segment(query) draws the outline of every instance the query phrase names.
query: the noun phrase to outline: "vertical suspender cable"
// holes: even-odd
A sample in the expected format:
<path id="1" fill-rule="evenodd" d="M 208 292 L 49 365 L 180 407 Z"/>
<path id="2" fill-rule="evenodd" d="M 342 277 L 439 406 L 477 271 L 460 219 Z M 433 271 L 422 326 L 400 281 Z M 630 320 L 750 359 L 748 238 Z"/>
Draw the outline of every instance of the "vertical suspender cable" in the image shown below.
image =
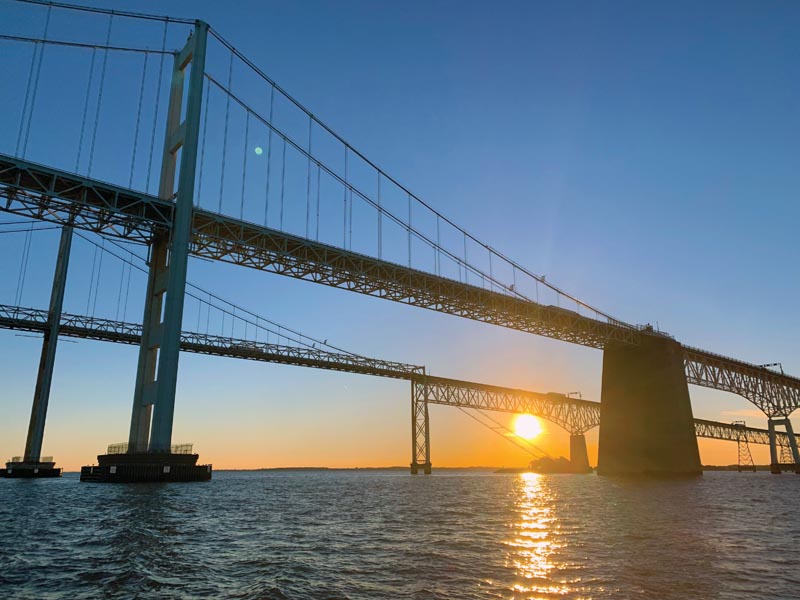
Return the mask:
<path id="1" fill-rule="evenodd" d="M 140 87 L 136 122 L 133 147 L 132 153 L 131 166 L 129 181 L 129 188 L 133 188 L 133 180 L 135 168 L 137 150 L 141 118 L 144 89 L 148 62 L 149 53 L 145 52 L 144 57 Z"/>
<path id="2" fill-rule="evenodd" d="M 348 175 L 348 148 L 345 144 L 344 169 L 343 205 L 343 248 L 347 249 L 347 205 Z"/>
<path id="3" fill-rule="evenodd" d="M 321 167 L 319 163 L 317 163 L 317 183 L 316 206 L 316 234 L 315 239 L 319 242 L 320 226 L 320 204 L 321 182 Z"/>
<path id="4" fill-rule="evenodd" d="M 118 292 L 118 296 L 116 309 L 115 314 L 115 320 L 119 321 L 119 315 L 121 303 L 124 278 L 126 266 L 129 266 L 129 263 L 123 261 L 121 268 L 121 273 Z"/>
<path id="5" fill-rule="evenodd" d="M 310 232 L 310 214 L 311 170 L 311 160 L 312 138 L 312 130 L 313 120 L 309 114 L 308 146 L 307 175 L 307 192 L 306 215 L 306 225 L 305 236 L 308 240 Z"/>
<path id="6" fill-rule="evenodd" d="M 94 248 L 93 259 L 91 270 L 91 274 L 88 292 L 86 311 L 87 316 L 89 313 L 89 309 L 91 305 L 91 301 L 92 291 L 94 283 L 94 279 L 95 269 L 97 257 L 98 248 L 95 244 Z"/>
<path id="7" fill-rule="evenodd" d="M 440 218 L 438 213 L 434 213 L 436 214 L 436 233 L 437 237 L 436 246 L 436 274 L 440 276 L 441 264 L 440 266 L 441 259 L 440 227 Z"/>
<path id="8" fill-rule="evenodd" d="M 249 125 L 250 121 L 250 111 L 246 110 L 246 124 L 244 140 L 244 154 L 243 158 L 242 181 L 241 195 L 240 212 L 240 220 L 244 221 L 244 208 L 246 188 L 246 174 L 248 150 Z"/>
<path id="9" fill-rule="evenodd" d="M 77 155 L 75 170 L 76 174 L 79 169 L 86 124 L 91 86 L 93 78 L 96 60 L 97 49 L 93 47 L 88 81 L 86 91 L 83 111 Z"/>
<path id="10" fill-rule="evenodd" d="M 407 226 L 408 260 L 408 265 L 410 269 L 412 260 L 412 210 L 411 193 L 407 194 L 408 202 L 408 221 Z"/>
<path id="11" fill-rule="evenodd" d="M 99 293 L 99 286 L 100 282 L 103 259 L 105 253 L 104 246 L 105 242 L 105 238 L 103 236 L 101 239 L 101 244 L 100 259 L 98 265 L 97 277 L 95 281 L 95 286 L 94 301 L 92 307 L 92 311 L 91 316 L 94 317 L 96 308 L 97 300 Z"/>
<path id="12" fill-rule="evenodd" d="M 348 187 L 349 197 L 349 217 L 348 215 L 349 223 L 349 234 L 348 232 L 350 250 L 352 250 L 353 243 L 353 191 L 352 187 Z"/>
<path id="13" fill-rule="evenodd" d="M 151 138 L 147 174 L 146 178 L 145 191 L 149 193 L 152 166 L 154 151 L 155 133 L 156 133 L 160 102 L 162 83 L 164 65 L 167 34 L 168 30 L 169 18 L 164 20 L 164 29 L 162 39 L 162 51 L 159 68 L 156 90 L 156 98 L 155 107 L 153 115 L 153 123 L 151 131 Z"/>
<path id="14" fill-rule="evenodd" d="M 272 84 L 271 90 L 268 135 L 267 166 L 266 189 L 266 194 L 264 216 L 264 226 L 267 227 L 268 223 L 269 195 L 270 187 L 271 163 L 271 155 L 273 131 L 273 120 L 274 98 L 275 88 Z"/>
<path id="15" fill-rule="evenodd" d="M 22 157 L 26 157 L 31 125 L 35 108 L 35 104 L 37 95 L 45 44 L 43 42 L 39 54 L 37 64 L 29 111 L 23 148 Z M 44 30 L 43 41 L 47 41 L 52 5 L 49 5 L 48 7 Z"/>
<path id="16" fill-rule="evenodd" d="M 94 125 L 88 166 L 86 175 L 91 176 L 96 139 L 101 110 L 104 84 L 109 51 L 107 47 L 104 52 L 100 78 L 100 84 Z M 106 46 L 110 46 L 111 31 L 113 23 L 114 12 L 112 11 L 110 15 L 106 38 Z"/>
<path id="17" fill-rule="evenodd" d="M 39 43 L 34 43 L 29 69 L 25 95 L 19 125 L 17 142 L 15 148 L 15 153 L 18 157 L 20 154 L 20 147 L 22 143 L 23 130 L 25 129 L 26 115 L 28 108 L 28 103 L 32 86 L 36 60 L 39 48 Z"/>
<path id="18" fill-rule="evenodd" d="M 464 254 L 463 258 L 464 268 L 464 283 L 468 283 L 468 271 L 467 248 L 467 238 L 466 233 L 462 231 L 463 235 L 463 246 Z"/>
<path id="19" fill-rule="evenodd" d="M 34 221 L 31 221 L 29 229 L 27 230 L 23 248 L 23 253 L 18 278 L 18 282 L 15 297 L 15 303 L 17 306 L 21 305 L 22 298 L 26 276 L 30 250 Z"/>
<path id="20" fill-rule="evenodd" d="M 123 321 L 126 321 L 129 293 L 130 289 L 131 273 L 132 270 L 131 265 L 129 265 L 126 284 L 126 288 L 124 305 L 123 310 Z"/>
<path id="21" fill-rule="evenodd" d="M 231 95 L 232 75 L 234 54 L 231 51 L 230 56 L 227 90 L 226 109 L 223 138 L 222 161 L 222 167 L 220 179 L 220 184 L 219 207 L 218 212 L 222 215 L 222 206 L 224 189 L 225 169 L 227 146 L 227 141 L 229 121 Z"/>
<path id="22" fill-rule="evenodd" d="M 377 197 L 378 211 L 377 233 L 378 239 L 378 258 L 381 259 L 382 257 L 382 221 L 383 211 L 381 201 L 381 173 L 379 170 L 378 173 Z"/>
<path id="23" fill-rule="evenodd" d="M 286 148 L 287 144 L 285 138 L 283 138 L 282 165 L 281 185 L 280 206 L 280 219 L 279 223 L 281 231 L 283 231 L 284 217 L 284 209 L 285 187 L 286 156 Z"/>

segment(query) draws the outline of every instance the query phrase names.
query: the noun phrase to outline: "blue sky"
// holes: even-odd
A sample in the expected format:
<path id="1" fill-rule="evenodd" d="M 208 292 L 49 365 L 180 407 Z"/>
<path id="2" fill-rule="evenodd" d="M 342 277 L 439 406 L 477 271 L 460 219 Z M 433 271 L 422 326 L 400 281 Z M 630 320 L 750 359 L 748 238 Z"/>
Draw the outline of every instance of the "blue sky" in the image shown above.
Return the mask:
<path id="1" fill-rule="evenodd" d="M 291 2 L 143 2 L 103 3 L 117 8 L 205 19 L 242 52 L 348 141 L 421 197 L 480 238 L 579 297 L 629 322 L 657 324 L 685 343 L 759 363 L 781 361 L 788 372 L 800 373 L 796 228 L 800 86 L 798 71 L 800 9 L 792 2 L 506 2 L 492 5 L 474 2 Z M 184 355 L 181 360 L 175 440 L 194 441 L 202 453 L 229 467 L 246 454 L 259 464 L 404 464 L 408 453 L 408 390 L 406 384 L 284 367 Z M 581 391 L 585 398 L 600 399 L 601 352 L 241 268 L 192 260 L 189 278 L 252 310 L 360 353 L 423 364 L 436 374 L 544 391 Z M 45 448 L 74 466 L 127 435 L 136 350 L 83 342 L 60 346 Z M 38 341 L 0 331 L 0 376 L 5 382 L 0 453 L 21 453 L 38 354 Z M 519 463 L 526 458 L 456 411 L 433 410 L 434 464 Z M 57 232 L 36 234 L 23 303 L 45 307 Z M 763 424 L 745 400 L 692 387 L 695 415 L 729 421 L 741 414 L 754 424 Z M 14 153 L 23 62 L 0 81 L 0 103 L 10 108 L 0 123 L 1 152 Z M 67 310 L 85 312 L 92 248 L 79 239 L 70 273 Z M 30 151 L 44 157 L 75 141 L 59 128 L 59 110 L 37 116 Z M 23 238 L 11 233 L 3 238 L 1 302 L 13 303 Z M 43 10 L 0 1 L 0 30 L 41 32 Z M 100 310 L 115 312 L 119 270 L 100 298 Z M 104 151 L 95 168 L 126 171 L 130 161 Z M 128 319 L 139 316 L 143 289 L 134 285 Z M 553 448 L 564 448 L 566 437 L 550 425 Z M 160 30 L 150 28 L 140 40 L 155 48 Z M 59 99 L 65 113 L 81 108 L 66 95 Z M 708 454 L 735 461 L 735 446 Z M 86 30 L 102 38 L 105 22 L 96 20 Z M 70 35 L 68 22 L 59 22 L 52 34 Z M 40 102 L 55 106 L 55 91 Z M 130 31 L 119 32 L 127 41 L 138 40 Z M 44 65 L 57 73 L 58 61 Z"/>

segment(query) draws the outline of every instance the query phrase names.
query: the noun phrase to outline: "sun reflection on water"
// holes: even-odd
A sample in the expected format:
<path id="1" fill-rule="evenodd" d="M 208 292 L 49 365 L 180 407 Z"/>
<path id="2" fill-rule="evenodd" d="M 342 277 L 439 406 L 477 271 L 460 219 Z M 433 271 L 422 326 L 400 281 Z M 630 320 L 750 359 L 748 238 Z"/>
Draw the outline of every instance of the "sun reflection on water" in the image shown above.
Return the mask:
<path id="1" fill-rule="evenodd" d="M 557 566 L 554 562 L 554 552 L 561 546 L 558 542 L 558 522 L 553 508 L 554 500 L 553 494 L 546 484 L 543 476 L 535 473 L 521 473 L 515 483 L 515 506 L 517 517 L 512 526 L 512 536 L 504 542 L 510 549 L 507 559 L 508 565 L 514 569 L 517 580 L 512 590 L 526 598 L 567 594 L 571 590 L 561 583 L 552 579 L 552 572 Z"/>

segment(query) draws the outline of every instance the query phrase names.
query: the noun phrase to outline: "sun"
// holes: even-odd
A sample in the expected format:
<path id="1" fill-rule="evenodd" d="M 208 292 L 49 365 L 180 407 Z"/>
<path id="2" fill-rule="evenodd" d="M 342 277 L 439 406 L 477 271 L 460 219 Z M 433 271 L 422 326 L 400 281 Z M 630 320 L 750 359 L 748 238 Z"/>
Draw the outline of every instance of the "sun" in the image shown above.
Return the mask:
<path id="1" fill-rule="evenodd" d="M 542 433 L 543 429 L 539 419 L 534 416 L 527 414 L 516 416 L 514 423 L 514 433 L 520 437 L 529 440 L 534 439 Z"/>

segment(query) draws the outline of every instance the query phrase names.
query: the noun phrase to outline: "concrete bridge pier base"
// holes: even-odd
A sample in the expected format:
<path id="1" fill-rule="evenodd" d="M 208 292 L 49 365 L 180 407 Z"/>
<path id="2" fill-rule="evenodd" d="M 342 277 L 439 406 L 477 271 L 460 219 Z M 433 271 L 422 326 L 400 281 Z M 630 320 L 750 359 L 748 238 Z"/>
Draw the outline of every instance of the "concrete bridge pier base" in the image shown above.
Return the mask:
<path id="1" fill-rule="evenodd" d="M 599 443 L 598 475 L 611 475 L 700 476 L 702 472 L 681 348 L 680 344 L 670 338 L 654 335 L 643 335 L 641 344 L 636 346 L 609 341 L 604 350 Z"/>
<path id="2" fill-rule="evenodd" d="M 585 436 L 583 433 L 572 433 L 570 436 L 570 462 L 573 469 L 577 472 L 587 472 L 592 470 L 589 462 Z"/>

